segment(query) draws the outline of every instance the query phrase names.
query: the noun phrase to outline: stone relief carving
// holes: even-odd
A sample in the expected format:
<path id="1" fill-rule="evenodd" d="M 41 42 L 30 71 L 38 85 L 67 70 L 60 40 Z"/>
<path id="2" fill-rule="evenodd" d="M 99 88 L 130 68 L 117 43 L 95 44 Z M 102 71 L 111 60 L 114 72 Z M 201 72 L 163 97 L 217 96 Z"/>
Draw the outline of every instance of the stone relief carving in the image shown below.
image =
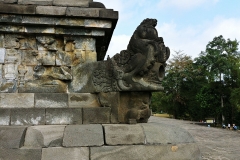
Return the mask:
<path id="1" fill-rule="evenodd" d="M 127 50 L 124 50 L 117 54 L 113 57 L 106 60 L 102 66 L 97 68 L 93 73 L 92 81 L 97 90 L 100 90 L 104 92 L 115 91 L 136 91 L 147 90 L 149 91 L 162 90 L 161 82 L 163 78 L 165 70 L 166 61 L 170 55 L 170 51 L 168 47 L 165 47 L 162 37 L 158 37 L 158 33 L 155 27 L 157 24 L 157 20 L 153 19 L 145 19 L 137 28 L 134 33 L 128 45 Z"/>

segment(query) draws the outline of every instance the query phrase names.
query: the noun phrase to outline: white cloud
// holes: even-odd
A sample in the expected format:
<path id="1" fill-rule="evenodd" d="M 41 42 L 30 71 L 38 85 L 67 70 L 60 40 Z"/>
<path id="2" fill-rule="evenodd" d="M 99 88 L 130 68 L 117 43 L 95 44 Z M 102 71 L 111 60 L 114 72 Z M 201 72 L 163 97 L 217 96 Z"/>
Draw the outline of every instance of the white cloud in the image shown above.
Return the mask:
<path id="1" fill-rule="evenodd" d="M 161 0 L 158 4 L 159 7 L 162 8 L 175 7 L 173 8 L 181 9 L 185 10 L 194 8 L 199 6 L 204 5 L 214 4 L 218 2 L 220 0 Z"/>
<path id="2" fill-rule="evenodd" d="M 111 58 L 112 57 L 117 53 L 120 53 L 121 50 L 123 50 L 127 49 L 127 46 L 130 40 L 131 36 L 125 35 L 116 35 L 118 36 L 113 36 L 111 40 L 111 42 L 106 55 L 105 58 L 106 60 L 108 54 Z"/>
<path id="3" fill-rule="evenodd" d="M 185 54 L 189 55 L 193 58 L 197 57 L 200 52 L 205 50 L 205 48 L 208 42 L 213 40 L 214 37 L 221 35 L 226 39 L 230 38 L 232 40 L 236 39 L 240 41 L 240 34 L 239 30 L 240 26 L 240 19 L 233 18 L 227 19 L 220 18 L 216 18 L 212 21 L 197 27 L 195 26 L 190 26 L 190 27 L 179 30 L 176 24 L 172 23 L 166 23 L 162 24 L 158 27 L 157 28 L 160 36 L 164 37 L 165 45 L 170 47 L 172 55 L 174 51 L 183 50 Z"/>
<path id="4" fill-rule="evenodd" d="M 96 1 L 100 2 L 104 4 L 106 8 L 110 9 L 114 9 L 116 11 L 121 11 L 119 12 L 123 11 L 124 7 L 124 2 L 123 4 L 122 0 L 98 0 Z"/>

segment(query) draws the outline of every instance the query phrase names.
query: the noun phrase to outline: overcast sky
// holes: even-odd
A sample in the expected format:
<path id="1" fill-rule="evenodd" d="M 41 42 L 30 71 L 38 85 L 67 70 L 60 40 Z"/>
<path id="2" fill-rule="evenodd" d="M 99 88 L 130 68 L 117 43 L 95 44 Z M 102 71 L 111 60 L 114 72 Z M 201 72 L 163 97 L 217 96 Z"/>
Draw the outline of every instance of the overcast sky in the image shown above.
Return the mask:
<path id="1" fill-rule="evenodd" d="M 182 49 L 185 54 L 189 55 L 193 58 L 197 57 L 200 52 L 205 50 L 207 43 L 217 36 L 223 35 L 225 39 L 229 38 L 232 40 L 236 39 L 240 42 L 240 0 L 95 0 L 101 2 L 108 8 L 119 12 L 119 18 L 118 23 L 113 35 L 107 54 L 111 57 L 122 50 L 126 49 L 131 36 L 136 28 L 144 18 L 154 18 L 158 20 L 157 31 L 158 29 L 159 36 L 164 38 L 165 45 L 171 49 L 171 54 Z"/>

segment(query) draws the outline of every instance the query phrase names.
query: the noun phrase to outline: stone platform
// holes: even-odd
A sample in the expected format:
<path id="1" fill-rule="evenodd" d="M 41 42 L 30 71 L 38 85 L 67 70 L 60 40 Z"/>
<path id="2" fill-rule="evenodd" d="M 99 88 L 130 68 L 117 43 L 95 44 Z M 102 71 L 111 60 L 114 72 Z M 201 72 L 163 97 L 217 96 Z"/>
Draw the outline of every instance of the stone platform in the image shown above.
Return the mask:
<path id="1" fill-rule="evenodd" d="M 27 126 L 0 126 L 0 160 L 11 160 L 15 159 L 22 160 L 84 160 L 145 160 L 147 159 L 156 160 L 162 159 L 163 160 L 169 159 L 174 160 L 192 160 L 201 159 L 199 148 L 190 134 L 183 129 L 164 124 L 154 123 L 148 123 L 144 124 L 129 125 L 125 124 L 99 124 L 77 125 L 49 125 Z"/>

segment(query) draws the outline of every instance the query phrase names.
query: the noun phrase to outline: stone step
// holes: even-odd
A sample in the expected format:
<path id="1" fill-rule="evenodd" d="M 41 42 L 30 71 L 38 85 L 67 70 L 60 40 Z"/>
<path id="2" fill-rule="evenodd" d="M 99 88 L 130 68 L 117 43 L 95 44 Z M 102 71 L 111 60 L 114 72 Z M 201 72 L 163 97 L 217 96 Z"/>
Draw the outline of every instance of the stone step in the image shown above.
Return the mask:
<path id="1" fill-rule="evenodd" d="M 73 124 L 71 125 L 82 124 L 104 124 L 111 123 L 111 108 L 107 107 L 95 107 L 91 108 L 20 108 L 4 109 L 0 109 L 0 125 L 9 125 L 13 126 L 28 125 L 66 125 Z"/>
<path id="2" fill-rule="evenodd" d="M 22 127 L 7 126 L 9 127 L 0 126 L 0 159 L 16 159 L 33 160 L 68 159 L 74 160 L 85 159 L 121 160 L 124 159 L 149 159 L 153 160 L 166 159 L 177 160 L 182 159 L 186 160 L 201 159 L 200 153 L 199 149 L 191 135 L 183 129 L 174 126 L 157 123 L 150 123 L 146 124 L 138 124 L 134 125 L 120 124 L 102 124 L 74 125 L 50 125 Z"/>

